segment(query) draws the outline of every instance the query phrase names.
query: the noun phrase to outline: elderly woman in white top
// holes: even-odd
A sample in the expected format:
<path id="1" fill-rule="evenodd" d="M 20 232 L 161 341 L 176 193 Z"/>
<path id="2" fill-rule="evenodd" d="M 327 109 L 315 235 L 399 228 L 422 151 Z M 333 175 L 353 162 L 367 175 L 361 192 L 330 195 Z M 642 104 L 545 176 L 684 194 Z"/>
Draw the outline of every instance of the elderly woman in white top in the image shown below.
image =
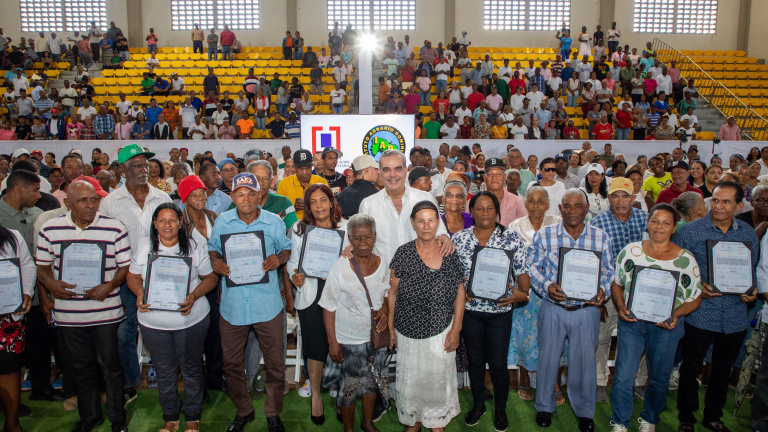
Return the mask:
<path id="1" fill-rule="evenodd" d="M 332 267 L 319 303 L 324 310 L 323 316 L 328 337 L 330 357 L 333 361 L 341 364 L 341 381 L 336 404 L 340 407 L 345 432 L 354 431 L 355 405 L 358 397 L 362 397 L 363 413 L 361 429 L 366 432 L 377 431 L 372 420 L 378 391 L 386 401 L 390 396 L 385 370 L 386 366 L 387 348 L 374 349 L 371 339 L 371 317 L 375 319 L 377 332 L 387 329 L 389 312 L 387 296 L 390 290 L 388 263 L 372 252 L 376 239 L 376 225 L 373 217 L 362 214 L 351 216 L 347 224 L 347 237 L 353 248 L 351 259 L 341 257 Z M 359 268 L 360 275 L 356 274 L 355 265 Z M 366 291 L 370 296 L 370 304 Z"/>
<path id="2" fill-rule="evenodd" d="M 0 260 L 18 259 L 20 268 L 18 268 L 22 291 L 16 299 L 4 298 L 3 304 L 14 303 L 10 306 L 20 306 L 22 310 L 18 315 L 9 314 L 0 316 L 0 332 L 3 336 L 0 340 L 0 402 L 5 411 L 4 431 L 20 431 L 18 412 L 21 396 L 21 369 L 24 363 L 24 354 L 25 324 L 21 319 L 31 308 L 36 278 L 37 268 L 20 233 L 0 225 Z M 14 264 L 3 261 L 2 265 L 10 270 L 16 270 Z M 7 273 L 2 278 L 9 277 Z"/>
<path id="3" fill-rule="evenodd" d="M 509 349 L 508 364 L 515 364 L 519 366 L 520 375 L 517 393 L 520 398 L 525 401 L 533 400 L 532 388 L 530 381 L 529 372 L 537 370 L 539 350 L 538 344 L 537 319 L 541 298 L 535 291 L 531 289 L 528 301 L 517 305 L 513 315 L 512 334 Z M 510 231 L 518 233 L 525 244 L 526 248 L 532 244 L 534 234 L 540 229 L 546 226 L 556 224 L 562 220 L 560 216 L 546 213 L 550 206 L 550 200 L 546 189 L 542 186 L 534 185 L 529 189 L 525 198 L 525 205 L 528 215 L 512 222 L 509 226 Z M 558 379 L 556 391 L 556 401 L 558 405 L 563 404 L 565 400 L 560 390 Z"/>
<path id="4" fill-rule="evenodd" d="M 137 298 L 138 320 L 142 335 L 157 370 L 158 392 L 164 423 L 163 430 L 176 431 L 179 427 L 182 402 L 178 394 L 177 371 L 181 369 L 186 399 L 183 404 L 187 430 L 199 430 L 205 386 L 205 377 L 203 361 L 204 342 L 210 322 L 209 312 L 211 308 L 205 295 L 217 286 L 218 280 L 211 267 L 207 244 L 193 240 L 182 226 L 182 212 L 174 203 L 167 203 L 159 205 L 153 214 L 149 237 L 141 240 L 132 258 L 126 283 Z M 145 303 L 145 281 L 152 278 L 151 272 L 170 268 L 178 258 L 188 259 L 189 271 L 189 283 L 186 289 L 187 295 L 181 302 L 174 304 Z"/>
<path id="5" fill-rule="evenodd" d="M 299 264 L 302 247 L 308 227 L 315 227 L 346 231 L 347 221 L 342 219 L 341 209 L 328 185 L 317 183 L 309 186 L 304 193 L 304 201 L 308 210 L 304 212 L 303 219 L 295 223 L 290 231 L 292 246 L 292 253 L 286 267 L 297 290 L 295 302 L 301 328 L 303 357 L 306 361 L 312 393 L 311 410 L 311 420 L 320 427 L 325 421 L 322 398 L 323 369 L 329 353 L 328 335 L 324 324 L 323 309 L 318 303 L 325 289 L 326 280 L 307 276 L 299 271 Z M 350 243 L 345 239 L 344 247 Z"/>

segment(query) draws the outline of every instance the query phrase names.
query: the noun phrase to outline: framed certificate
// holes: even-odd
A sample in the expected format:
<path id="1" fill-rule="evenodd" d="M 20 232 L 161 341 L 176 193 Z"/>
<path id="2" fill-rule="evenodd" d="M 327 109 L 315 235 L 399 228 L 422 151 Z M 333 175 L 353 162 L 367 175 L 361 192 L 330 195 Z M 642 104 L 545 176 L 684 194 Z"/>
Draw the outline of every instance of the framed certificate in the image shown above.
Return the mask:
<path id="1" fill-rule="evenodd" d="M 327 278 L 330 270 L 334 263 L 337 261 L 343 246 L 345 231 L 341 230 L 327 229 L 309 225 L 306 225 L 300 255 L 298 266 L 298 270 L 306 276 L 323 279 Z"/>
<path id="2" fill-rule="evenodd" d="M 677 288 L 680 276 L 680 272 L 640 266 L 635 265 L 627 303 L 630 317 L 638 320 L 655 324 L 662 322 L 671 323 L 674 309 Z"/>
<path id="3" fill-rule="evenodd" d="M 20 261 L 18 258 L 0 259 L 0 316 L 5 315 L 18 313 L 22 311 L 23 295 L 20 265 Z"/>
<path id="4" fill-rule="evenodd" d="M 232 287 L 266 283 L 269 282 L 269 273 L 263 270 L 263 263 L 266 259 L 265 239 L 263 231 L 246 232 L 221 235 L 221 242 L 224 261 L 230 268 L 230 275 L 226 277 L 226 287 Z"/>
<path id="5" fill-rule="evenodd" d="M 168 256 L 162 256 L 150 253 L 147 263 L 147 271 L 144 283 L 144 303 L 150 305 L 150 310 L 176 311 L 180 309 L 179 303 L 183 302 L 189 293 L 191 274 L 192 258 L 188 257 Z"/>
<path id="6" fill-rule="evenodd" d="M 753 279 L 752 260 L 752 242 L 747 242 L 707 240 L 707 257 L 709 284 L 716 293 L 739 295 L 750 292 L 755 286 Z"/>
<path id="7" fill-rule="evenodd" d="M 61 244 L 61 251 L 59 279 L 69 284 L 75 285 L 72 291 L 81 296 L 85 296 L 85 291 L 104 283 L 106 251 L 106 244 L 94 242 L 80 242 L 66 241 Z"/>
<path id="8" fill-rule="evenodd" d="M 488 247 L 478 246 L 475 248 L 467 290 L 468 296 L 493 301 L 498 301 L 507 294 L 509 284 L 513 260 L 513 252 L 506 250 Z"/>
<path id="9" fill-rule="evenodd" d="M 600 288 L 600 283 L 602 252 L 583 249 L 564 247 L 559 247 L 559 260 L 557 282 L 566 296 L 567 300 L 586 301 L 593 302 L 597 301 Z"/>

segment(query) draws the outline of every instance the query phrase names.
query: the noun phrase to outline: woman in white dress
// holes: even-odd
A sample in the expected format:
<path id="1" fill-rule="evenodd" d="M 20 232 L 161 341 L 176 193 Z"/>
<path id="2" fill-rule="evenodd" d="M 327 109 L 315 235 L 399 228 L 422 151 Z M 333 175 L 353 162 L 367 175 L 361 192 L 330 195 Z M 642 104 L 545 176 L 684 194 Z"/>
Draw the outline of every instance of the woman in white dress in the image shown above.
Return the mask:
<path id="1" fill-rule="evenodd" d="M 585 180 L 585 185 L 581 188 L 587 196 L 590 205 L 588 218 L 592 218 L 609 209 L 610 205 L 607 196 L 607 183 L 602 165 L 594 163 L 589 166 Z"/>
<path id="2" fill-rule="evenodd" d="M 579 58 L 585 55 L 590 56 L 591 54 L 591 43 L 592 38 L 587 32 L 587 27 L 583 26 L 580 34 L 579 35 L 578 39 L 580 43 L 579 54 Z"/>

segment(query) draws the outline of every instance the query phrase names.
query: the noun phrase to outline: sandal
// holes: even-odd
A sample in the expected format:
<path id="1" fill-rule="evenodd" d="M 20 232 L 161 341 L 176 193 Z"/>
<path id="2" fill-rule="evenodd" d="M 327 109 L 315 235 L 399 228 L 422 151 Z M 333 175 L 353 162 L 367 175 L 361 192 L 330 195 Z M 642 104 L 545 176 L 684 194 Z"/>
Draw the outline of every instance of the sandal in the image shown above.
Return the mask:
<path id="1" fill-rule="evenodd" d="M 176 432 L 179 428 L 180 421 L 178 420 L 176 421 L 170 422 L 166 422 L 164 423 L 169 423 L 173 425 L 173 429 L 168 429 L 164 427 L 157 432 Z"/>
<path id="2" fill-rule="evenodd" d="M 517 389 L 517 393 L 520 399 L 524 401 L 531 401 L 533 400 L 532 389 L 530 386 L 525 386 L 519 385 Z"/>
<path id="3" fill-rule="evenodd" d="M 199 432 L 199 421 L 193 421 L 191 422 L 187 422 L 185 428 L 186 426 L 185 432 Z"/>
<path id="4" fill-rule="evenodd" d="M 557 391 L 555 392 L 556 400 L 556 405 L 559 406 L 563 405 L 565 403 L 565 399 L 563 395 L 562 391 Z"/>

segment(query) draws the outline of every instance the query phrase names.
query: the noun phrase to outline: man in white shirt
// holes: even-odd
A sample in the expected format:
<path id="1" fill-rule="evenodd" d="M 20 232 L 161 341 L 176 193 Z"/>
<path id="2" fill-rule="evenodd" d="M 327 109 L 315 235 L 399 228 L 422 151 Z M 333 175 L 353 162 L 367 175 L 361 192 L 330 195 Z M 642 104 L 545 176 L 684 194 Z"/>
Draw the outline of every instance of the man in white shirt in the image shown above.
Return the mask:
<path id="1" fill-rule="evenodd" d="M 467 33 L 466 31 L 462 31 L 462 36 L 463 37 L 459 38 L 458 42 L 461 46 L 465 48 L 471 45 L 471 40 L 467 37 Z"/>
<path id="2" fill-rule="evenodd" d="M 530 100 L 530 104 L 536 111 L 540 107 L 542 100 L 543 102 L 546 98 L 543 92 L 539 91 L 537 84 L 531 84 L 531 91 L 525 96 Z"/>
<path id="3" fill-rule="evenodd" d="M 510 105 L 514 111 L 521 109 L 523 105 L 523 101 L 526 99 L 526 95 L 522 93 L 524 92 L 522 87 L 518 87 L 517 92 L 510 97 Z"/>
<path id="4" fill-rule="evenodd" d="M 697 117 L 694 113 L 693 107 L 688 107 L 687 112 L 686 114 L 685 114 L 680 117 L 680 121 L 688 120 L 690 125 L 695 129 L 698 125 L 698 121 Z"/>
<path id="5" fill-rule="evenodd" d="M 115 104 L 115 106 L 118 110 L 120 115 L 123 115 L 121 114 L 127 115 L 129 110 L 131 107 L 131 102 L 127 101 L 123 92 L 120 92 L 119 95 L 120 101 Z"/>
<path id="6" fill-rule="evenodd" d="M 455 110 L 454 114 L 456 118 L 458 125 L 464 125 L 464 117 L 468 117 L 472 118 L 472 111 L 469 109 L 468 104 L 466 99 L 460 101 L 461 106 Z"/>
<path id="7" fill-rule="evenodd" d="M 439 94 L 441 90 L 447 90 L 447 83 L 451 68 L 447 62 L 444 58 L 434 69 L 436 76 L 435 93 Z"/>
<path id="8" fill-rule="evenodd" d="M 34 39 L 35 52 L 42 57 L 42 53 L 49 51 L 48 44 L 48 40 L 45 36 L 44 32 L 41 31 L 38 33 L 39 37 Z"/>
<path id="9" fill-rule="evenodd" d="M 492 61 L 491 62 L 490 57 L 487 53 L 484 60 L 481 65 L 481 70 L 483 71 L 483 75 L 489 78 L 494 71 L 494 65 Z"/>
<path id="10" fill-rule="evenodd" d="M 500 67 L 498 71 L 497 76 L 502 79 L 508 83 L 513 75 L 514 71 L 513 70 L 509 65 L 509 61 L 508 59 L 504 59 L 504 66 Z M 487 75 L 490 76 L 490 74 Z"/>
<path id="11" fill-rule="evenodd" d="M 51 33 L 51 37 L 48 41 L 48 48 L 52 58 L 54 62 L 61 62 L 62 45 L 62 41 L 57 37 L 56 33 Z"/>
<path id="12" fill-rule="evenodd" d="M 473 85 L 472 80 L 468 79 L 467 78 L 465 86 L 461 88 L 462 99 L 466 100 L 474 91 L 473 89 Z"/>
<path id="13" fill-rule="evenodd" d="M 458 81 L 453 81 L 450 87 L 447 92 L 449 102 L 452 106 L 456 106 L 461 103 L 462 100 L 464 100 L 462 92 Z"/>
<path id="14" fill-rule="evenodd" d="M 151 72 L 153 68 L 157 67 L 159 64 L 159 59 L 156 58 L 156 53 L 152 52 L 150 57 L 146 59 L 146 66 L 150 69 L 150 73 Z"/>
<path id="15" fill-rule="evenodd" d="M 529 60 L 529 66 L 525 68 L 525 74 L 527 79 L 529 79 L 533 76 L 535 75 L 535 69 L 534 62 L 533 60 Z"/>
<path id="16" fill-rule="evenodd" d="M 77 90 L 70 86 L 69 80 L 64 80 L 64 89 L 59 90 L 59 96 L 63 105 L 69 108 L 73 108 L 77 97 Z M 71 109 L 70 111 L 71 115 L 72 113 Z"/>
<path id="17" fill-rule="evenodd" d="M 654 60 L 654 65 L 647 70 L 648 74 L 651 79 L 655 79 L 662 72 L 662 68 L 660 67 L 660 63 L 658 60 Z"/>
<path id="18" fill-rule="evenodd" d="M 12 79 L 12 83 L 14 88 L 14 96 L 19 97 L 21 93 L 19 93 L 21 89 L 28 90 L 29 88 L 29 83 L 28 79 L 24 75 L 21 68 L 16 68 L 16 77 Z"/>
<path id="19" fill-rule="evenodd" d="M 83 106 L 77 110 L 77 115 L 80 117 L 80 121 L 84 123 L 87 118 L 94 118 L 98 113 L 95 107 L 90 105 L 90 101 L 86 98 L 82 99 Z"/>
<path id="20" fill-rule="evenodd" d="M 410 41 L 410 37 L 406 34 L 404 37 L 403 49 L 406 51 L 406 58 L 408 58 L 413 51 L 414 46 L 413 45 Z"/>
<path id="21" fill-rule="evenodd" d="M 552 75 L 547 81 L 548 90 L 548 94 L 553 95 L 555 91 L 560 90 L 563 84 L 559 71 L 555 69 Z"/>
<path id="22" fill-rule="evenodd" d="M 204 139 L 207 129 L 206 125 L 201 123 L 201 118 L 200 114 L 196 114 L 194 118 L 194 124 L 190 126 L 187 132 L 191 140 L 200 140 Z"/>
<path id="23" fill-rule="evenodd" d="M 677 131 L 678 138 L 682 138 L 682 136 L 687 136 L 687 142 L 689 143 L 696 138 L 696 129 L 691 126 L 689 121 L 690 120 L 686 119 L 681 122 L 681 127 Z"/>
<path id="24" fill-rule="evenodd" d="M 217 103 L 216 107 L 216 111 L 213 112 L 211 116 L 211 122 L 215 125 L 217 129 L 224 125 L 223 124 L 225 119 L 229 120 L 229 114 L 223 110 L 223 106 L 221 103 Z"/>
<path id="25" fill-rule="evenodd" d="M 177 73 L 173 72 L 171 78 L 171 82 L 170 80 L 171 88 L 170 95 L 185 95 L 185 84 L 183 78 L 179 77 Z"/>
<path id="26" fill-rule="evenodd" d="M 366 198 L 361 202 L 359 212 L 374 217 L 378 221 L 376 243 L 374 247 L 374 252 L 385 261 L 389 262 L 400 246 L 415 239 L 416 234 L 411 224 L 410 215 L 414 206 L 421 201 L 428 201 L 437 206 L 436 200 L 430 193 L 413 189 L 405 184 L 407 175 L 406 160 L 404 154 L 398 150 L 386 150 L 379 159 L 380 176 L 384 184 L 384 189 Z M 441 220 L 438 225 L 436 236 L 441 248 L 441 254 L 445 256 L 452 253 L 455 249 Z M 347 249 L 345 256 L 350 253 Z"/>
<path id="27" fill-rule="evenodd" d="M 343 107 L 346 102 L 347 98 L 346 93 L 340 86 L 338 82 L 335 82 L 335 88 L 330 93 L 330 101 L 332 109 L 336 114 L 343 114 Z"/>
<path id="28" fill-rule="evenodd" d="M 672 86 L 673 88 L 671 77 L 667 73 L 667 67 L 661 67 L 661 74 L 654 76 L 657 83 L 656 92 L 658 94 L 663 92 L 667 95 L 672 95 Z"/>
<path id="29" fill-rule="evenodd" d="M 582 85 L 590 79 L 590 75 L 593 69 L 593 65 L 588 62 L 588 56 L 585 55 L 582 62 L 578 66 L 577 72 L 578 70 L 579 79 L 582 83 Z M 595 90 L 597 89 L 592 89 Z"/>
<path id="30" fill-rule="evenodd" d="M 195 118 L 197 115 L 197 111 L 195 107 L 191 104 L 191 98 L 187 96 L 184 103 L 179 108 L 181 118 L 182 128 L 182 139 L 190 139 L 189 130 L 195 123 Z"/>
<path id="31" fill-rule="evenodd" d="M 127 116 L 128 116 L 128 120 L 132 122 L 136 121 L 137 119 L 138 114 L 144 114 L 144 110 L 142 109 L 141 108 L 138 100 L 134 100 L 131 106 L 128 111 Z"/>
<path id="32" fill-rule="evenodd" d="M 453 119 L 452 117 L 448 117 L 445 124 L 440 127 L 439 132 L 440 138 L 449 139 L 456 139 L 460 129 L 458 125 L 454 123 Z"/>

